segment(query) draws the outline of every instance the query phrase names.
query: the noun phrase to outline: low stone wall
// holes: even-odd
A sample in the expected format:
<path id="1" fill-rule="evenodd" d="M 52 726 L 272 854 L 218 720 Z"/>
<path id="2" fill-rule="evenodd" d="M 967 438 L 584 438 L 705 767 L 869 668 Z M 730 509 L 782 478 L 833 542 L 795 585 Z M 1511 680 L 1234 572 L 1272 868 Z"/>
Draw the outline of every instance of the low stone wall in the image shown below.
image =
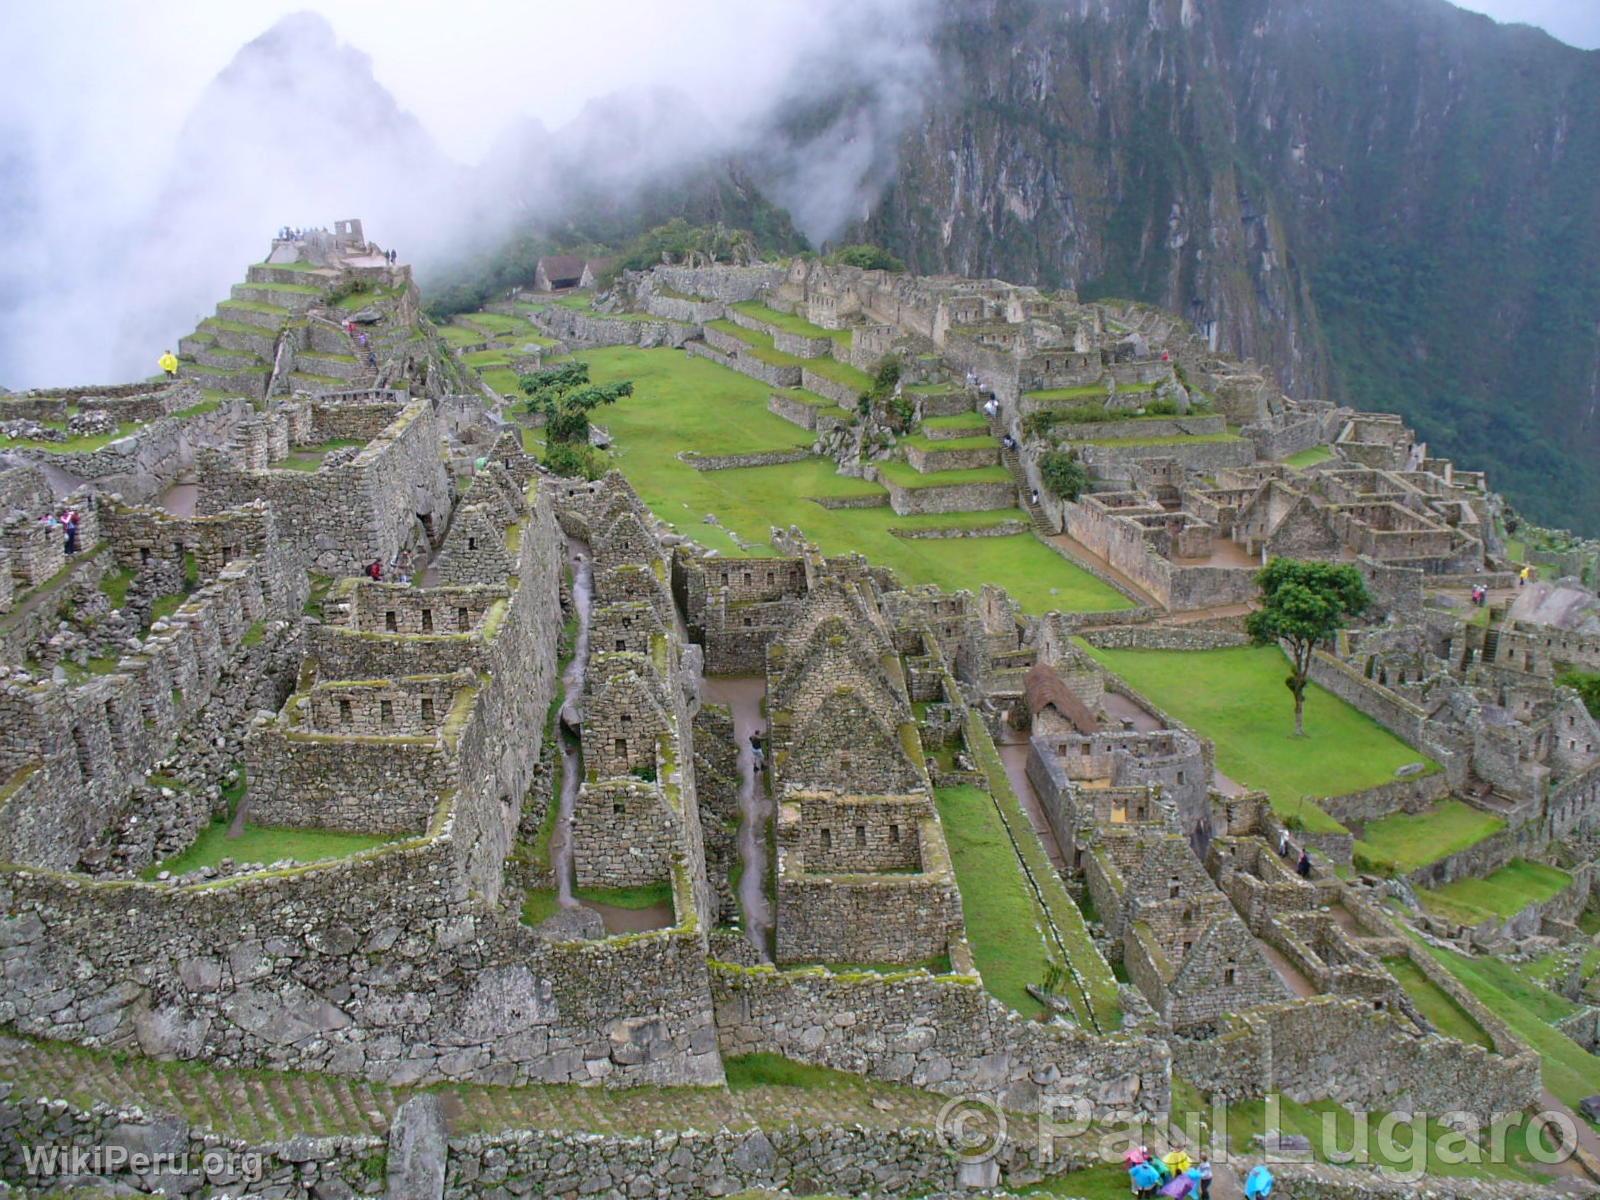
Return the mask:
<path id="1" fill-rule="evenodd" d="M 698 267 L 662 265 L 654 268 L 652 274 L 655 281 L 677 293 L 711 298 L 726 304 L 756 300 L 769 290 L 778 288 L 784 281 L 787 269 L 783 264 L 772 263 L 745 267 L 731 266 Z"/>
<path id="2" fill-rule="evenodd" d="M 1082 631 L 1081 637 L 1096 648 L 1116 649 L 1205 650 L 1242 647 L 1252 644 L 1247 636 L 1229 631 L 1165 625 L 1142 624 L 1113 626 Z"/>
<path id="3" fill-rule="evenodd" d="M 933 977 L 926 973 L 834 975 L 819 968 L 782 972 L 769 967 L 749 968 L 714 962 L 711 969 L 719 1038 L 724 1054 L 772 1053 L 945 1093 L 986 1092 L 1014 1111 L 1037 1111 L 1042 1094 L 1086 1095 L 1097 1107 L 1160 1113 L 1170 1107 L 1169 1055 L 1161 1042 L 1130 1036 L 1095 1037 L 1074 1026 L 1036 1024 L 1025 1020 L 986 994 L 974 976 Z"/>
<path id="4" fill-rule="evenodd" d="M 1263 1006 L 1227 1018 L 1219 1037 L 1200 1041 L 1172 1041 L 1173 1069 L 1204 1092 L 1229 1101 L 1243 1101 L 1278 1092 L 1304 1103 L 1325 1098 L 1354 1108 L 1439 1114 L 1466 1110 L 1485 1122 L 1538 1103 L 1542 1092 L 1539 1058 L 1531 1052 L 1510 1058 L 1439 1036 L 1418 1038 L 1402 1017 L 1374 1010 L 1364 1001 L 1326 998 Z"/>
<path id="5" fill-rule="evenodd" d="M 821 507 L 829 509 L 850 509 L 888 507 L 890 503 L 890 498 L 887 492 L 848 496 L 825 496 L 808 498 Z"/>
<path id="6" fill-rule="evenodd" d="M 720 302 L 666 294 L 656 289 L 641 293 L 641 301 L 646 312 L 668 322 L 698 326 L 708 321 L 724 318 L 726 307 Z"/>
<path id="7" fill-rule="evenodd" d="M 978 527 L 890 527 L 889 532 L 894 536 L 909 540 L 976 538 L 1013 536 L 1029 532 L 1030 526 L 1022 520 L 1006 520 L 990 526 Z"/>
<path id="8" fill-rule="evenodd" d="M 780 329 L 771 329 L 775 348 L 781 352 L 803 358 L 821 358 L 832 357 L 834 345 L 833 339 L 826 336 L 814 337 L 786 332 Z"/>
<path id="9" fill-rule="evenodd" d="M 916 445 L 906 445 L 906 461 L 918 471 L 926 472 L 978 468 L 999 465 L 999 449 L 993 445 L 964 449 L 926 448 Z"/>
<path id="10" fill-rule="evenodd" d="M 803 447 L 787 450 L 778 450 L 755 453 L 712 456 L 685 454 L 681 459 L 697 471 L 709 471 L 778 465 L 802 461 L 812 458 L 813 454 L 810 448 Z"/>
<path id="11" fill-rule="evenodd" d="M 1412 814 L 1423 811 L 1450 794 L 1449 780 L 1443 772 L 1436 771 L 1429 774 L 1400 779 L 1357 792 L 1317 798 L 1317 805 L 1341 824 L 1359 826 L 1396 813 Z"/>
<path id="12" fill-rule="evenodd" d="M 614 317 L 588 313 L 553 303 L 531 318 L 545 332 L 561 341 L 590 346 L 634 345 L 646 348 L 665 346 L 680 347 L 700 332 L 697 326 L 672 321 Z"/>
<path id="13" fill-rule="evenodd" d="M 1077 447 L 1083 462 L 1096 476 L 1111 479 L 1129 478 L 1131 464 L 1154 458 L 1175 460 L 1188 470 L 1201 474 L 1211 474 L 1222 469 L 1250 466 L 1255 460 L 1255 449 L 1251 442 L 1244 440 L 1231 441 L 1110 445 L 1091 442 L 1080 442 Z"/>
<path id="14" fill-rule="evenodd" d="M 1500 1181 L 1484 1181 L 1472 1179 L 1427 1177 L 1415 1182 L 1381 1175 L 1375 1172 L 1344 1169 L 1317 1164 L 1284 1164 L 1272 1167 L 1278 1185 L 1274 1193 L 1297 1200 L 1548 1200 L 1554 1193 L 1550 1186 Z"/>
<path id="15" fill-rule="evenodd" d="M 840 406 L 853 411 L 859 398 L 859 390 L 847 384 L 838 382 L 828 376 L 820 374 L 807 367 L 801 366 L 799 384 L 806 390 L 822 396 L 833 401 Z"/>
<path id="16" fill-rule="evenodd" d="M 796 425 L 808 430 L 816 430 L 824 418 L 825 412 L 841 422 L 844 418 L 842 411 L 825 409 L 820 406 L 805 403 L 780 392 L 769 394 L 768 411 Z"/>
<path id="17" fill-rule="evenodd" d="M 1363 713 L 1412 747 L 1423 745 L 1427 715 L 1422 708 L 1373 680 L 1366 679 L 1360 672 L 1330 654 L 1319 651 L 1313 654 L 1309 678 L 1314 682 Z"/>
<path id="18" fill-rule="evenodd" d="M 946 484 L 912 488 L 903 487 L 882 476 L 877 480 L 889 491 L 889 505 L 897 515 L 936 514 L 969 511 L 992 511 L 1014 508 L 1016 503 L 1016 487 L 1010 482 Z"/>

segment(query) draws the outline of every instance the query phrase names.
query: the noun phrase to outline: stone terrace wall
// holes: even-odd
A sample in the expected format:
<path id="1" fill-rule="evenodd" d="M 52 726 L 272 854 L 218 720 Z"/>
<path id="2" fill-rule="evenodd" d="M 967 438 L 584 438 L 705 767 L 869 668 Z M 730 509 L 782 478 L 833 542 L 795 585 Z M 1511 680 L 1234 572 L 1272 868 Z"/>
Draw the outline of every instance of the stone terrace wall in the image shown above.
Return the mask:
<path id="1" fill-rule="evenodd" d="M 1037 1110 L 1043 1093 L 1087 1095 L 1097 1107 L 1160 1113 L 1170 1107 L 1169 1055 L 1162 1042 L 1136 1037 L 1095 1038 L 1074 1027 L 1027 1022 L 987 995 L 974 977 L 933 977 L 926 973 L 834 975 L 818 969 L 786 972 L 713 963 L 712 976 L 720 1041 L 725 1054 L 771 1053 L 950 1094 L 978 1091 L 993 1093 L 1005 1107 L 1023 1111 Z"/>
<path id="2" fill-rule="evenodd" d="M 656 283 L 678 293 L 709 298 L 728 304 L 759 299 L 768 289 L 775 289 L 783 283 L 787 269 L 779 263 L 745 267 L 728 266 L 720 267 L 660 266 L 653 269 L 651 276 Z"/>
<path id="3" fill-rule="evenodd" d="M 429 400 L 416 400 L 406 406 L 389 426 L 350 463 L 309 472 L 283 469 L 239 470 L 219 454 L 204 456 L 198 510 L 208 515 L 262 498 L 270 502 L 284 543 L 308 569 L 327 574 L 355 573 L 376 558 L 389 563 L 410 540 L 417 516 L 426 516 L 441 524 L 450 510 L 450 484 L 439 456 L 437 423 Z"/>
<path id="4" fill-rule="evenodd" d="M 249 403 L 243 399 L 227 400 L 214 410 L 187 417 L 165 416 L 100 449 L 83 454 L 33 449 L 15 451 L 20 456 L 53 466 L 81 479 L 92 480 L 102 492 L 116 492 L 132 502 L 144 502 L 160 495 L 183 474 L 193 468 L 201 448 L 226 446 L 238 424 L 254 413 Z M 224 508 L 238 507 L 258 495 L 242 495 L 237 502 L 218 506 Z"/>
<path id="5" fill-rule="evenodd" d="M 647 348 L 663 346 L 679 347 L 699 333 L 699 327 L 674 321 L 613 317 L 587 313 L 553 303 L 533 318 L 541 328 L 562 341 L 591 346 L 635 345 Z"/>
<path id="6" fill-rule="evenodd" d="M 1374 1011 L 1366 1002 L 1328 998 L 1265 1006 L 1234 1016 L 1219 1039 L 1173 1043 L 1174 1069 L 1205 1092 L 1238 1102 L 1277 1091 L 1303 1102 L 1327 1098 L 1351 1107 L 1436 1114 L 1467 1110 L 1488 1122 L 1492 1115 L 1516 1112 L 1539 1101 L 1542 1090 L 1538 1057 L 1532 1053 L 1510 1058 L 1439 1036 L 1419 1037 L 1394 1013 Z"/>
<path id="7" fill-rule="evenodd" d="M 42 764 L 0 808 L 0 860 L 69 869 L 122 805 L 133 783 L 168 752 L 180 728 L 220 690 L 241 685 L 259 665 L 240 648 L 253 623 L 267 615 L 255 564 L 244 560 L 231 565 L 215 583 L 198 591 L 146 640 L 142 653 L 123 657 L 114 673 L 74 688 L 49 683 L 11 684 L 0 690 L 0 776 L 8 776 L 34 761 Z"/>

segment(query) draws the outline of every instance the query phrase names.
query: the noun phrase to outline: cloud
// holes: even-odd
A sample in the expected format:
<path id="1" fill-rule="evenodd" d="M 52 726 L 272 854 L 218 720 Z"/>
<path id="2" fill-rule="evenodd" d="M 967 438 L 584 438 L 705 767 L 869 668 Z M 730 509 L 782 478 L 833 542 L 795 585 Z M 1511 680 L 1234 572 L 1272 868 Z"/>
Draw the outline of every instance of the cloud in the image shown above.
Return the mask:
<path id="1" fill-rule="evenodd" d="M 439 256 L 558 202 L 577 175 L 621 191 L 678 166 L 755 153 L 809 235 L 824 237 L 860 214 L 892 169 L 894 145 L 919 106 L 928 63 L 922 51 L 931 0 L 826 0 L 752 4 L 744 0 L 602 0 L 583 6 L 549 0 L 509 7 L 494 0 L 323 0 L 305 17 L 293 0 L 206 6 L 203 21 L 191 0 L 57 0 L 49 5 L 11 6 L 0 61 L 0 383 L 13 388 L 138 377 L 222 297 L 279 224 L 323 224 L 359 214 L 372 238 L 415 259 Z M 823 127 L 794 140 L 773 134 L 774 119 L 834 93 L 855 99 Z"/>

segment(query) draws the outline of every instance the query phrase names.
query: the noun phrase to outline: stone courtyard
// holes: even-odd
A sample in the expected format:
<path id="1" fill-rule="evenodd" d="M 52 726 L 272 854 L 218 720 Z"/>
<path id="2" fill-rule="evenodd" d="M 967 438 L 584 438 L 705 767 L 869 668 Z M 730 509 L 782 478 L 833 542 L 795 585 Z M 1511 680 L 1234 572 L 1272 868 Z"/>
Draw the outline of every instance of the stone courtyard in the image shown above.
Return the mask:
<path id="1" fill-rule="evenodd" d="M 518 372 L 623 344 L 758 381 L 795 444 L 680 464 L 720 479 L 817 463 L 856 490 L 801 500 L 737 555 L 676 525 L 624 441 L 596 480 L 555 476 L 536 455 L 538 425 L 468 360 L 482 348 L 427 319 L 412 273 L 343 220 L 331 232 L 279 239 L 182 346 L 177 379 L 0 395 L 0 1079 L 0 1172 L 27 1189 L 20 1148 L 31 1138 L 257 1147 L 274 1165 L 261 1182 L 214 1178 L 205 1186 L 261 1196 L 720 1195 L 751 1187 L 899 1196 L 1068 1182 L 1104 1166 L 1078 1143 L 1051 1162 L 1028 1139 L 968 1163 L 933 1135 L 946 1097 L 981 1095 L 1023 1124 L 1064 1096 L 1087 1101 L 1097 1129 L 1160 1119 L 1199 1099 L 1503 1119 L 1554 1108 L 1582 1128 L 1579 1156 L 1545 1173 L 1486 1173 L 1459 1195 L 1512 1198 L 1590 1190 L 1595 1127 L 1572 1111 L 1599 1086 L 1600 729 L 1567 672 L 1600 665 L 1594 582 L 1577 571 L 1520 586 L 1501 501 L 1483 475 L 1436 458 L 1397 417 L 1285 397 L 1172 317 L 1004 283 L 795 262 L 628 271 L 601 297 L 585 264 L 575 304 L 505 298 L 481 316 L 515 316 Z M 1354 564 L 1378 603 L 1314 655 L 1313 683 L 1414 761 L 1357 788 L 1332 775 L 1308 797 L 1224 770 L 1230 735 L 1117 674 L 1114 655 L 1240 651 L 1259 568 L 1275 556 Z M 1003 586 L 911 581 L 864 552 L 825 553 L 805 525 L 811 508 L 887 508 L 893 537 L 959 555 L 995 538 L 1019 541 L 1090 579 L 1116 606 L 1033 613 Z M 1367 1171 L 1285 1167 L 1286 1195 L 1399 1196 Z M 910 424 L 896 431 L 862 398 L 888 360 Z M 1526 1011 L 1478 978 L 1487 961 L 1550 996 Z M 1075 496 L 1053 493 L 1048 463 L 1066 453 L 1089 480 Z M 1440 830 L 1466 819 L 1480 832 L 1456 845 Z M 127 1174 L 82 1186 L 156 1188 Z"/>

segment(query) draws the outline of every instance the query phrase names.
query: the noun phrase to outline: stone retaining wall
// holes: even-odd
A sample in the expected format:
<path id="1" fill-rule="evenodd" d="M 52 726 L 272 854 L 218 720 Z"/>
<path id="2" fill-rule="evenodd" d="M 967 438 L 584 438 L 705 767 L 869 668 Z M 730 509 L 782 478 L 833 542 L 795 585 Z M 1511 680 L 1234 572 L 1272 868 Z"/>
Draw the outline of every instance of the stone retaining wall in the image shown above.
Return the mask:
<path id="1" fill-rule="evenodd" d="M 980 447 L 960 449 L 928 448 L 913 444 L 905 446 L 906 460 L 914 468 L 923 473 L 939 471 L 978 468 L 999 465 L 1000 456 L 998 448 L 992 444 Z"/>
<path id="2" fill-rule="evenodd" d="M 1163 1113 L 1170 1105 L 1169 1060 L 1164 1044 L 1140 1037 L 1095 1037 L 1073 1026 L 1036 1024 L 1025 1020 L 986 994 L 975 976 L 930 976 L 926 972 L 833 974 L 819 968 L 790 971 L 711 964 L 719 1037 L 724 1054 L 770 1053 L 953 1094 L 976 1091 L 994 1094 L 1002 1105 L 1018 1111 L 1037 1111 L 1042 1094 L 1084 1094 L 1098 1107 Z"/>
<path id="3" fill-rule="evenodd" d="M 1330 816 L 1344 825 L 1361 826 L 1395 813 L 1413 814 L 1424 811 L 1450 794 L 1449 780 L 1443 772 L 1435 771 L 1428 774 L 1395 780 L 1369 789 L 1334 796 L 1318 797 L 1315 803 Z"/>
<path id="4" fill-rule="evenodd" d="M 936 514 L 970 511 L 988 511 L 1010 509 L 1016 505 L 1016 488 L 1012 482 L 970 483 L 935 485 L 913 488 L 903 487 L 884 477 L 877 479 L 888 491 L 890 506 L 897 515 Z"/>
<path id="5" fill-rule="evenodd" d="M 804 461 L 814 456 L 812 450 L 808 446 L 786 450 L 778 450 L 754 453 L 713 456 L 685 454 L 682 460 L 698 471 L 714 471 L 740 468 L 769 466 Z"/>
<path id="6" fill-rule="evenodd" d="M 853 412 L 856 407 L 860 393 L 858 389 L 802 366 L 800 370 L 799 385 L 806 390 L 832 400 L 838 405 Z"/>

